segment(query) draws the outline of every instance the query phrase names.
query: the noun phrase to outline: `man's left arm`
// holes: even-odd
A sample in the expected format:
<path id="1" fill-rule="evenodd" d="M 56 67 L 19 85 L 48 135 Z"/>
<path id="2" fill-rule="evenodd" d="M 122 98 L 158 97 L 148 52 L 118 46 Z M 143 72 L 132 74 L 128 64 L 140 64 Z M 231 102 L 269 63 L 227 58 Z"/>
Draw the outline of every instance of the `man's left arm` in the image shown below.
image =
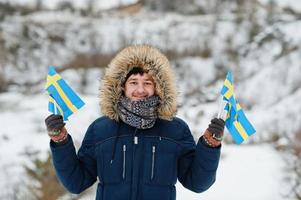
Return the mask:
<path id="1" fill-rule="evenodd" d="M 181 154 L 178 160 L 178 178 L 183 186 L 190 190 L 198 193 L 202 192 L 206 190 L 215 182 L 216 174 L 217 169 L 220 157 L 221 147 L 221 140 L 223 132 L 224 122 L 223 120 L 214 118 L 202 137 L 198 141 L 196 146 L 192 135 L 190 131 L 188 126 L 186 124 L 184 131 L 184 136 L 182 139 L 182 145 L 183 143 Z M 218 120 L 219 122 L 215 121 Z"/>

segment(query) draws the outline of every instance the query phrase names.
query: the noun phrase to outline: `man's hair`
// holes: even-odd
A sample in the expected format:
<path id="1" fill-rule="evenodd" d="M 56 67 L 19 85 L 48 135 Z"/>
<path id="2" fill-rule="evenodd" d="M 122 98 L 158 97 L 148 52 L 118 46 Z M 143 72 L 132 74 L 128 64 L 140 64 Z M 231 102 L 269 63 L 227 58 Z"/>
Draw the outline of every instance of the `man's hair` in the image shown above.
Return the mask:
<path id="1" fill-rule="evenodd" d="M 145 73 L 146 73 L 148 72 L 141 67 L 137 66 L 136 66 L 132 68 L 128 73 L 123 84 L 124 86 L 128 78 L 132 75 L 140 74 L 141 76 Z"/>

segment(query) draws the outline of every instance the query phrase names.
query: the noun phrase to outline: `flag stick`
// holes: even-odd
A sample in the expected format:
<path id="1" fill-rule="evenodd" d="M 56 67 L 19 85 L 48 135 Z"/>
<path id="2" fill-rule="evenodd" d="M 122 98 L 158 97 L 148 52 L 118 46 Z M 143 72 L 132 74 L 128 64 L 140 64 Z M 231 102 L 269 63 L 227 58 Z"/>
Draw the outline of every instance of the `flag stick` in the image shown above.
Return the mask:
<path id="1" fill-rule="evenodd" d="M 217 118 L 220 118 L 224 120 L 226 119 L 226 116 L 228 111 L 224 110 L 225 107 L 227 103 L 227 101 L 223 100 L 223 96 L 221 94 L 220 96 L 220 100 L 218 113 Z"/>
<path id="2" fill-rule="evenodd" d="M 54 114 L 57 115 L 58 111 L 57 113 L 57 108 L 54 104 Z"/>

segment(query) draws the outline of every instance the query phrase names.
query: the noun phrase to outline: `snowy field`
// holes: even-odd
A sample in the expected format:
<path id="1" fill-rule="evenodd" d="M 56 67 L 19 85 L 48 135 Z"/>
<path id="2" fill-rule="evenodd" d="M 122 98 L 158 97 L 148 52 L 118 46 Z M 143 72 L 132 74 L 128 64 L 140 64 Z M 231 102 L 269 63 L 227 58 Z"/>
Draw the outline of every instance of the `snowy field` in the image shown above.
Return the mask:
<path id="1" fill-rule="evenodd" d="M 14 187 L 28 182 L 23 166 L 31 164 L 30 156 L 46 157 L 49 150 L 49 140 L 45 129 L 44 120 L 49 114 L 47 110 L 48 99 L 43 89 L 43 83 L 39 83 L 28 92 L 26 87 L 20 87 L 27 81 L 37 82 L 43 79 L 47 65 L 63 65 L 82 53 L 90 54 L 97 52 L 110 54 L 123 46 L 123 40 L 135 43 L 149 43 L 165 50 L 175 49 L 180 53 L 188 49 L 196 49 L 207 42 L 212 51 L 212 56 L 208 58 L 194 57 L 187 57 L 176 60 L 172 64 L 177 70 L 178 80 L 183 80 L 179 86 L 179 92 L 183 95 L 189 95 L 189 90 L 197 88 L 197 95 L 180 99 L 181 108 L 179 114 L 189 125 L 197 141 L 219 106 L 215 101 L 222 82 L 217 78 L 221 73 L 217 67 L 220 61 L 227 67 L 234 69 L 235 92 L 248 117 L 258 132 L 249 140 L 253 144 L 233 145 L 222 145 L 222 156 L 217 174 L 216 183 L 207 191 L 202 194 L 196 194 L 182 187 L 180 183 L 177 184 L 177 200 L 286 200 L 291 185 L 287 182 L 288 171 L 285 159 L 291 158 L 275 150 L 273 144 L 264 142 L 273 140 L 273 136 L 278 136 L 282 139 L 275 142 L 277 146 L 282 142 L 287 145 L 286 136 L 293 138 L 301 126 L 301 102 L 301 69 L 300 65 L 301 25 L 300 17 L 294 18 L 286 13 L 277 15 L 273 24 L 265 24 L 266 12 L 263 8 L 272 2 L 276 2 L 280 7 L 292 9 L 300 16 L 301 8 L 301 0 L 257 0 L 260 5 L 256 14 L 259 24 L 263 23 L 261 32 L 254 36 L 252 43 L 248 43 L 248 32 L 251 26 L 247 21 L 239 26 L 233 20 L 234 15 L 225 12 L 221 12 L 221 20 L 216 23 L 216 35 L 210 34 L 214 16 L 188 16 L 171 13 L 162 13 L 158 19 L 157 14 L 151 15 L 144 13 L 122 17 L 105 15 L 101 18 L 82 17 L 77 14 L 55 10 L 62 1 L 58 0 L 0 0 L 1 3 L 34 7 L 38 1 L 46 11 L 32 13 L 26 16 L 18 15 L 4 18 L 0 24 L 1 36 L 6 49 L 16 50 L 4 67 L 0 66 L 0 70 L 7 79 L 16 83 L 5 93 L 0 93 L 0 187 L 5 189 L 0 192 L 0 200 L 8 200 L 2 198 L 3 194 L 16 192 Z M 80 95 L 87 105 L 70 118 L 66 125 L 78 149 L 87 127 L 100 115 L 97 93 L 98 89 L 98 80 L 101 75 L 100 71 L 88 71 L 88 84 L 83 90 L 79 90 L 81 77 L 72 70 L 65 70 L 62 75 L 76 91 L 85 91 Z M 94 12 L 117 6 L 137 2 L 137 0 L 92 0 Z M 239 52 L 240 63 L 229 61 L 224 51 L 229 45 Z M 71 3 L 75 9 L 86 9 L 88 5 L 87 0 L 64 0 Z M 64 44 L 56 43 L 48 39 L 48 36 L 63 36 Z M 81 199 L 95 199 L 95 191 Z M 26 30 L 30 33 L 25 38 L 23 34 Z M 31 93 L 23 96 L 20 91 Z M 268 38 L 274 38 L 269 42 L 264 42 Z M 289 53 L 281 55 L 286 49 Z M 227 37 L 232 43 L 228 44 Z M 30 49 L 33 45 L 37 49 Z M 204 0 L 195 0 L 201 3 Z M 24 77 L 24 68 L 27 73 Z"/>
<path id="2" fill-rule="evenodd" d="M 212 200 L 222 199 L 231 200 L 279 200 L 286 199 L 281 196 L 286 192 L 283 191 L 284 167 L 284 162 L 278 153 L 270 145 L 265 144 L 261 145 L 224 145 L 222 149 L 222 158 L 220 163 L 216 182 L 209 190 L 202 194 L 196 194 L 182 187 L 180 183 L 177 184 L 177 199 L 182 200 L 197 200 L 201 199 Z M 0 165 L 6 169 L 0 173 L 0 184 L 2 188 L 6 185 L 13 184 L 14 181 L 18 182 L 23 175 L 22 164 L 28 163 L 28 158 L 24 156 L 24 151 L 33 152 L 40 151 L 39 156 L 43 157 L 49 148 L 49 140 L 44 128 L 44 118 L 49 114 L 47 111 L 47 98 L 45 94 L 41 94 L 32 96 L 25 96 L 18 94 L 13 94 L 5 93 L 0 95 L 0 103 L 1 107 L 0 120 L 1 124 L 0 137 Z M 74 115 L 70 117 L 66 126 L 70 133 L 75 139 L 76 143 L 79 144 L 87 127 L 93 120 L 99 116 L 98 111 L 98 100 L 97 96 L 81 96 L 86 103 L 86 105 Z M 94 199 L 94 192 L 93 194 L 86 199 Z"/>

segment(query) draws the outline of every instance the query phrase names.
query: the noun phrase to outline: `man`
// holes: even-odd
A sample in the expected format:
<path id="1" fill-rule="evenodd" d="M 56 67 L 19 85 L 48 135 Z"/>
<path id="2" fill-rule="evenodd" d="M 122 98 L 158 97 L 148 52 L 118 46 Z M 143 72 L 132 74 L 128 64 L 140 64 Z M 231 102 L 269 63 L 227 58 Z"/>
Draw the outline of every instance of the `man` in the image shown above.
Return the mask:
<path id="1" fill-rule="evenodd" d="M 188 126 L 184 121 L 176 117 L 176 91 L 173 73 L 166 57 L 153 47 L 142 45 L 134 45 L 124 49 L 112 60 L 107 69 L 101 84 L 100 95 L 100 106 L 104 116 L 97 119 L 89 126 L 77 155 L 71 137 L 66 131 L 61 115 L 51 115 L 45 120 L 51 140 L 50 145 L 53 156 L 53 162 L 59 179 L 68 190 L 73 193 L 80 193 L 93 184 L 98 179 L 96 200 L 176 200 L 176 194 L 175 184 L 178 179 L 183 186 L 194 192 L 202 192 L 208 189 L 214 182 L 220 156 L 221 142 L 225 122 L 221 119 L 214 119 L 196 145 Z"/>

